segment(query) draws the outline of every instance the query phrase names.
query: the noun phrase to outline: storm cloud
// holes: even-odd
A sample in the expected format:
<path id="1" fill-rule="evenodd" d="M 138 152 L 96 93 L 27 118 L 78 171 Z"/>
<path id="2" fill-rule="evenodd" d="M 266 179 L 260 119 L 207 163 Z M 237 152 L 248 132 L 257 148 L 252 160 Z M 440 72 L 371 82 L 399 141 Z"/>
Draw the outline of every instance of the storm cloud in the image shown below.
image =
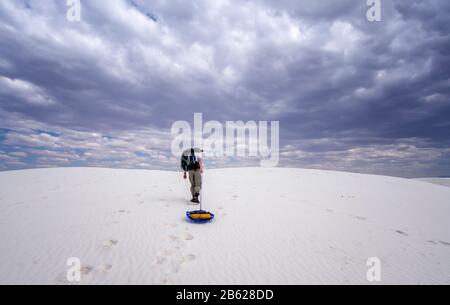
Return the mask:
<path id="1" fill-rule="evenodd" d="M 227 1 L 168 1 L 82 0 L 81 22 L 69 22 L 66 17 L 67 7 L 65 1 L 47 0 L 2 0 L 0 7 L 0 170 L 58 166 L 97 166 L 127 168 L 151 168 L 178 169 L 178 160 L 170 154 L 171 126 L 177 120 L 192 121 L 194 112 L 202 112 L 205 120 L 280 121 L 281 166 L 315 168 L 413 177 L 420 176 L 441 176 L 450 174 L 450 67 L 450 2 L 445 0 L 404 1 L 396 0 L 381 0 L 381 22 L 369 22 L 366 17 L 368 7 L 365 0 L 321 1 Z M 249 166 L 257 164 L 254 159 L 209 160 L 211 166 Z"/>

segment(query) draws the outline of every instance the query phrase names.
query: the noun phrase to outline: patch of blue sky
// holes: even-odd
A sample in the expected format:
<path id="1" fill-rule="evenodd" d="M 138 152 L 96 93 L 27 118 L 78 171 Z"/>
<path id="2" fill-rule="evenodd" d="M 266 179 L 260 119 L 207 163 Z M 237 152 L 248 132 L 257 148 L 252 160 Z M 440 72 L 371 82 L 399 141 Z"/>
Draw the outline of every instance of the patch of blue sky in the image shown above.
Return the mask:
<path id="1" fill-rule="evenodd" d="M 37 134 L 44 134 L 42 133 L 50 135 L 54 137 L 60 137 L 61 135 L 60 133 L 51 131 L 44 130 L 38 129 L 33 129 L 33 131 Z"/>
<path id="2" fill-rule="evenodd" d="M 135 151 L 135 155 L 138 157 L 149 157 L 148 153 L 136 152 Z"/>
<path id="3" fill-rule="evenodd" d="M 0 142 L 4 141 L 6 138 L 7 133 L 11 131 L 9 129 L 1 128 L 0 129 Z"/>

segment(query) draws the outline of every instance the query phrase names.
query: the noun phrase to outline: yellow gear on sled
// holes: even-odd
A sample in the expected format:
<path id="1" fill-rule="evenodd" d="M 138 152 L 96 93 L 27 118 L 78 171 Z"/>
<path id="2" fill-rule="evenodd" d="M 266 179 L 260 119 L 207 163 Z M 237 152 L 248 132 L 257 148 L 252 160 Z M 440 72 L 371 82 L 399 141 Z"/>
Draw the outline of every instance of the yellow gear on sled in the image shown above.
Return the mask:
<path id="1" fill-rule="evenodd" d="M 202 212 L 197 213 L 193 212 L 188 215 L 189 218 L 193 220 L 201 220 L 205 221 L 206 220 L 210 220 L 214 218 L 214 217 L 211 213 L 205 212 L 202 213 Z"/>

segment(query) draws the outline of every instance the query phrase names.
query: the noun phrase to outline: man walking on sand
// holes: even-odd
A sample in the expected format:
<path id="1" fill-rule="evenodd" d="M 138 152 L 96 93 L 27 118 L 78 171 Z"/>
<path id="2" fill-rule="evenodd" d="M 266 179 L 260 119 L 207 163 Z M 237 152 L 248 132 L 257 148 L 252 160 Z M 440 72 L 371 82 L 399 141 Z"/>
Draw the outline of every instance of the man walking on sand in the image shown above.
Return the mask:
<path id="1" fill-rule="evenodd" d="M 199 199 L 201 191 L 202 185 L 203 163 L 202 159 L 199 155 L 204 151 L 195 147 L 191 149 L 187 150 L 182 154 L 181 163 L 182 170 L 184 171 L 184 179 L 187 179 L 187 173 L 189 173 L 189 179 L 191 186 L 190 190 L 193 198 L 192 198 L 191 202 L 196 203 L 200 203 Z"/>

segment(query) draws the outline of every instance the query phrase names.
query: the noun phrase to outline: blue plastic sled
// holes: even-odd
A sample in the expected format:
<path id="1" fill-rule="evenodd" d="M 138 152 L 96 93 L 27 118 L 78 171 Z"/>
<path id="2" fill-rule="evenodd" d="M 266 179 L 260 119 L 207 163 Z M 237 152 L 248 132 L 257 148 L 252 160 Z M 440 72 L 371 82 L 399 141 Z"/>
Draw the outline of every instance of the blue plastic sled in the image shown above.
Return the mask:
<path id="1" fill-rule="evenodd" d="M 200 224 L 207 223 L 211 221 L 215 218 L 215 215 L 209 212 L 204 211 L 202 210 L 198 210 L 200 211 L 196 211 L 186 212 L 186 215 L 189 220 L 194 223 L 198 223 Z"/>

